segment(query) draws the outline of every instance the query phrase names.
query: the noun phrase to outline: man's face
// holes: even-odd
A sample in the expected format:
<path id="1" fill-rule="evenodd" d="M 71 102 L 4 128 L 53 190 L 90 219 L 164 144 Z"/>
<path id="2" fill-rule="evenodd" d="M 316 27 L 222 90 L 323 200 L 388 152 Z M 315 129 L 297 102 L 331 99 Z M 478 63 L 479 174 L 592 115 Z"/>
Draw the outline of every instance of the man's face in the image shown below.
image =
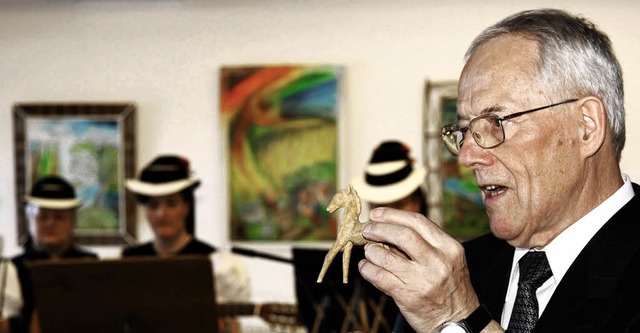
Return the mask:
<path id="1" fill-rule="evenodd" d="M 57 251 L 62 250 L 70 246 L 72 239 L 75 220 L 75 209 L 54 209 L 31 206 L 29 212 L 31 223 L 33 227 L 37 245 L 49 251 Z"/>
<path id="2" fill-rule="evenodd" d="M 458 159 L 462 165 L 473 169 L 490 221 L 492 232 L 499 238 L 507 240 L 512 246 L 525 247 L 544 247 L 575 219 L 571 204 L 577 201 L 585 166 L 577 148 L 578 130 L 581 117 L 575 103 L 570 103 L 503 121 L 505 140 L 501 145 L 488 149 L 480 148 L 468 131 Z M 474 118 L 487 113 L 502 116 L 558 102 L 565 98 L 580 98 L 581 96 L 563 96 L 561 91 L 548 97 L 535 80 L 537 73 L 537 45 L 533 40 L 511 35 L 504 35 L 489 41 L 470 58 L 463 71 L 459 83 L 458 114 L 460 126 L 465 127 Z"/>

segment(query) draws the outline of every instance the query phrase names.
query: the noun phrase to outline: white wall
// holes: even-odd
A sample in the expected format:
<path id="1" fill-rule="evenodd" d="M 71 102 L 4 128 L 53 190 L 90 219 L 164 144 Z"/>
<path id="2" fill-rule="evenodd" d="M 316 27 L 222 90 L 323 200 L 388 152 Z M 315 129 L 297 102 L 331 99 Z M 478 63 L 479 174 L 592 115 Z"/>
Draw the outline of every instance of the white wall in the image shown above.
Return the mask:
<path id="1" fill-rule="evenodd" d="M 0 0 L 0 231 L 4 238 L 4 255 L 20 252 L 16 243 L 13 147 L 11 108 L 14 102 L 35 101 L 133 101 L 138 104 L 137 159 L 139 167 L 159 153 L 175 152 L 188 156 L 203 184 L 197 192 L 198 237 L 223 248 L 230 245 L 227 233 L 226 173 L 218 112 L 218 70 L 222 65 L 297 63 L 327 63 L 344 65 L 346 69 L 342 119 L 345 128 L 342 151 L 343 183 L 360 173 L 372 148 L 383 139 L 398 138 L 410 144 L 417 158 L 421 160 L 421 139 L 424 84 L 426 80 L 456 80 L 461 69 L 463 53 L 471 40 L 484 27 L 517 10 L 556 5 L 556 1 L 465 0 L 457 1 L 410 0 L 301 1 L 297 0 L 266 1 L 262 0 L 104 1 L 18 1 Z M 640 157 L 632 152 L 640 134 L 640 71 L 637 59 L 640 3 L 631 0 L 605 4 L 601 1 L 567 0 L 562 2 L 562 8 L 585 14 L 610 35 L 624 70 L 627 99 L 627 148 L 623 156 L 622 167 L 636 181 L 640 180 Z M 249 259 L 254 281 L 254 294 L 257 300 L 294 300 L 291 271 L 286 265 Z M 257 248 L 289 257 L 289 245 L 277 244 Z M 99 248 L 100 255 L 107 257 L 118 255 L 118 248 Z M 150 239 L 150 233 L 141 217 L 140 240 Z"/>

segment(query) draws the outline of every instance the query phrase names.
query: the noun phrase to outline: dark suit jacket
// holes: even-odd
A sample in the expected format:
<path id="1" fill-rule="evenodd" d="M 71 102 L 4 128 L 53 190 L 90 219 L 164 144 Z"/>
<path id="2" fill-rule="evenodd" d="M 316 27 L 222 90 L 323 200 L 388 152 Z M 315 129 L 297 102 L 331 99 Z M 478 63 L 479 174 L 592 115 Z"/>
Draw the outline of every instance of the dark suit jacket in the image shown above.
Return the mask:
<path id="1" fill-rule="evenodd" d="M 600 332 L 605 333 L 640 332 L 640 186 L 633 184 L 636 196 L 611 218 L 594 236 L 580 253 L 561 281 L 541 316 L 534 332 Z M 505 242 L 496 238 L 489 234 L 465 243 L 466 256 L 473 285 L 481 303 L 485 304 L 496 320 L 500 321 L 509 278 L 514 249 Z"/>

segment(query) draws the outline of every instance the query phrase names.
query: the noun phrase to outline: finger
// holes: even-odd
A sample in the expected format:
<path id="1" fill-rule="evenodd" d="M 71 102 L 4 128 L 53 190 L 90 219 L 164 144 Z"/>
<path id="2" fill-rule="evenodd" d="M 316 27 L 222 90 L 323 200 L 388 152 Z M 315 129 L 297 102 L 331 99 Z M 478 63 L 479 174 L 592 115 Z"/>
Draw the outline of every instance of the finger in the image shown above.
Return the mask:
<path id="1" fill-rule="evenodd" d="M 409 260 L 413 259 L 407 254 L 407 253 L 398 247 L 392 244 L 384 244 L 388 246 L 386 247 L 395 254 Z"/>
<path id="2" fill-rule="evenodd" d="M 399 249 L 411 259 L 421 263 L 428 263 L 429 259 L 433 257 L 434 247 L 425 240 L 425 238 L 413 229 L 405 226 L 387 223 L 376 222 L 372 222 L 363 228 L 363 236 L 367 239 L 377 242 L 389 244 Z"/>
<path id="3" fill-rule="evenodd" d="M 412 267 L 411 260 L 407 258 L 404 254 L 372 244 L 367 244 L 365 247 L 365 258 L 371 263 L 391 273 L 404 283 L 408 282 L 407 276 Z"/>
<path id="4" fill-rule="evenodd" d="M 445 244 L 451 238 L 442 229 L 441 227 L 421 214 L 413 212 L 404 211 L 391 208 L 380 207 L 372 210 L 371 209 L 370 216 L 371 221 L 378 222 L 384 222 L 404 226 L 412 229 L 419 233 L 425 240 L 437 247 Z"/>
<path id="5" fill-rule="evenodd" d="M 403 282 L 390 272 L 372 263 L 366 259 L 362 259 L 358 264 L 358 268 L 362 277 L 377 288 L 393 298 L 396 296 L 398 290 L 400 290 L 404 286 Z"/>

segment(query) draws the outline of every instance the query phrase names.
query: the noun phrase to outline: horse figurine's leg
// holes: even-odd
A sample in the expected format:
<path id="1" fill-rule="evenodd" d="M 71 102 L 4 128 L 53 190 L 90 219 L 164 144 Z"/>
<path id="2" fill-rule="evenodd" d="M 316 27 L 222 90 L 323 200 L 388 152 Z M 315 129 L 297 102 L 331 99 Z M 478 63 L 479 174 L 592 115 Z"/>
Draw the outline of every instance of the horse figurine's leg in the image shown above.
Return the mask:
<path id="1" fill-rule="evenodd" d="M 338 239 L 332 246 L 329 251 L 325 257 L 322 267 L 317 280 L 317 283 L 321 283 L 330 265 L 340 250 L 348 243 L 348 239 L 346 240 L 342 240 Z"/>
<path id="2" fill-rule="evenodd" d="M 345 210 L 338 228 L 337 239 L 325 257 L 324 262 L 317 281 L 318 283 L 322 282 L 324 276 L 333 260 L 339 251 L 344 248 L 343 261 L 343 283 L 348 283 L 348 274 L 351 251 L 354 245 L 363 245 L 367 242 L 362 235 L 362 230 L 363 226 L 358 220 L 360 212 L 360 201 L 355 190 L 350 184 L 346 189 L 341 190 L 335 194 L 326 209 L 330 214 L 341 208 L 345 208 Z"/>
<path id="3" fill-rule="evenodd" d="M 343 252 L 343 261 L 342 265 L 343 271 L 343 283 L 346 284 L 348 283 L 349 263 L 350 263 L 351 252 L 353 247 L 353 242 L 350 241 L 345 244 Z"/>

